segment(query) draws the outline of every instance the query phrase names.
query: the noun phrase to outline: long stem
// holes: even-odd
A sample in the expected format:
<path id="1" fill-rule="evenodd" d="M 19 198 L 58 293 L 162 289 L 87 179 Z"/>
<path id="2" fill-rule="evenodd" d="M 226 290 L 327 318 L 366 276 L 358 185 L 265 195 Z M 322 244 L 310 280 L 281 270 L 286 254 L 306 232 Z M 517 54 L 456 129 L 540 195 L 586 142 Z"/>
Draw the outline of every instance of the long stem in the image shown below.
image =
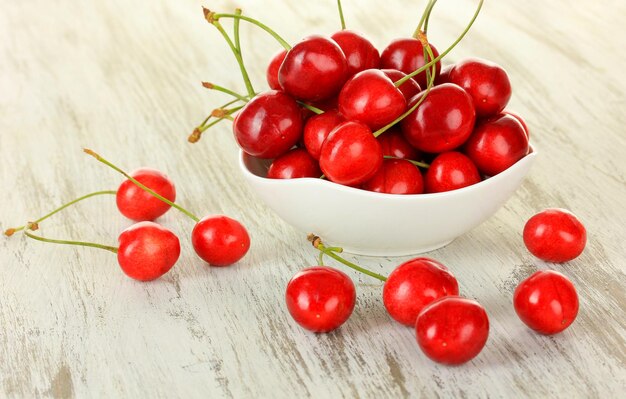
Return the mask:
<path id="1" fill-rule="evenodd" d="M 279 35 L 274 31 L 266 25 L 257 20 L 241 15 L 224 13 L 220 14 L 210 12 L 209 10 L 205 9 L 205 18 L 211 22 L 211 19 L 217 21 L 221 18 L 231 18 L 240 19 L 253 24 L 264 30 L 269 34 L 283 46 L 287 50 L 291 50 L 291 45 L 287 42 Z M 209 14 L 206 12 L 209 11 Z"/>
<path id="2" fill-rule="evenodd" d="M 428 167 L 429 169 L 430 165 L 426 163 L 409 159 L 395 157 L 393 156 L 385 156 L 382 158 L 389 159 L 400 159 L 405 160 L 416 166 L 427 169 Z"/>
<path id="3" fill-rule="evenodd" d="M 341 25 L 341 29 L 344 30 L 346 29 L 346 26 L 343 11 L 342 7 L 341 0 L 337 0 L 337 5 L 340 19 Z"/>
<path id="4" fill-rule="evenodd" d="M 51 239 L 35 235 L 30 232 L 26 229 L 23 233 L 32 239 L 44 242 L 60 244 L 73 245 L 79 246 L 92 247 L 107 250 L 114 253 L 118 253 L 118 248 L 116 247 L 90 242 L 77 241 L 65 240 Z"/>
<path id="5" fill-rule="evenodd" d="M 419 74 L 439 61 L 444 57 L 462 40 L 469 30 L 473 24 L 481 10 L 484 0 L 479 0 L 479 3 L 475 12 L 470 22 L 460 36 L 443 52 L 438 56 L 428 63 L 416 70 L 407 75 L 395 82 L 395 86 L 399 87 L 409 79 Z"/>
<path id="6" fill-rule="evenodd" d="M 222 86 L 207 82 L 202 82 L 202 86 L 205 88 L 222 92 L 226 94 L 228 94 L 234 97 L 240 101 L 247 102 L 249 101 L 247 96 L 240 95 L 240 94 L 230 89 L 226 88 Z M 252 96 L 256 93 L 252 93 L 252 95 L 250 96 Z"/>
<path id="7" fill-rule="evenodd" d="M 318 115 L 321 114 L 323 114 L 325 111 L 316 107 L 301 101 L 297 101 L 301 106 L 313 112 Z"/>
<path id="8" fill-rule="evenodd" d="M 253 87 L 246 68 L 245 68 L 240 41 L 240 32 L 239 28 L 240 24 L 240 19 L 238 18 L 234 20 L 234 28 L 233 32 L 234 36 L 235 46 L 240 63 L 241 70 L 243 79 L 249 96 L 251 97 L 254 95 L 255 91 Z M 235 15 L 241 15 L 242 11 L 239 7 L 235 11 Z"/>
<path id="9" fill-rule="evenodd" d="M 428 27 L 430 16 L 435 5 L 437 1 L 438 0 L 432 0 L 429 8 L 427 12 L 427 16 L 424 22 L 424 27 L 423 32 L 426 34 L 428 31 Z"/>
<path id="10" fill-rule="evenodd" d="M 319 237 L 312 234 L 308 235 L 308 239 L 314 247 L 328 256 L 349 267 L 362 273 L 370 276 L 384 282 L 387 280 L 387 277 L 368 270 L 349 261 L 336 254 L 335 252 L 343 252 L 342 248 L 336 247 L 327 247 L 324 245 Z"/>
<path id="11" fill-rule="evenodd" d="M 192 219 L 196 222 L 199 222 L 199 218 L 187 210 L 164 197 L 154 191 L 141 183 L 124 171 L 99 155 L 92 150 L 84 148 L 84 152 L 92 156 L 97 160 L 102 163 L 110 167 L 124 176 L 129 180 L 142 189 L 160 200 L 173 207 L 177 209 Z"/>
<path id="12" fill-rule="evenodd" d="M 101 195 L 105 195 L 109 194 L 114 196 L 117 192 L 113 190 L 107 190 L 105 191 L 99 191 L 88 194 L 78 198 L 65 204 L 49 213 L 30 223 L 26 225 L 21 226 L 7 229 L 4 233 L 5 235 L 10 236 L 24 229 L 29 225 L 35 227 L 37 226 L 37 224 L 43 221 L 66 208 L 83 200 L 96 196 Z"/>
<path id="13" fill-rule="evenodd" d="M 431 8 L 431 4 L 433 3 L 433 0 L 429 0 L 426 7 L 423 12 L 417 27 L 414 32 L 413 37 L 413 38 L 417 38 L 418 34 L 422 31 L 422 27 L 424 24 L 429 13 L 429 9 Z"/>

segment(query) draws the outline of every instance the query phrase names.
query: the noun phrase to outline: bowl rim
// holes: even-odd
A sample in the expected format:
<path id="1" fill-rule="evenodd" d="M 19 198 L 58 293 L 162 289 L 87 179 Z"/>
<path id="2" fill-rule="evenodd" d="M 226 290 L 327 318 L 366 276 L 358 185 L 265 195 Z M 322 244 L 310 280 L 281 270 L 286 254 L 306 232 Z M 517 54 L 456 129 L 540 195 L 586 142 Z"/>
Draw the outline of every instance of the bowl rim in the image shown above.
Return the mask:
<path id="1" fill-rule="evenodd" d="M 410 194 L 395 194 L 374 192 L 335 183 L 326 179 L 314 178 L 280 179 L 271 179 L 266 177 L 258 176 L 247 168 L 245 161 L 246 156 L 253 157 L 239 149 L 239 165 L 241 170 L 248 178 L 256 180 L 266 185 L 273 186 L 288 185 L 292 187 L 303 184 L 308 185 L 312 185 L 317 184 L 321 187 L 325 187 L 336 190 L 372 198 L 385 198 L 392 199 L 396 201 L 409 201 L 419 199 L 427 199 L 448 197 L 462 194 L 481 189 L 507 177 L 516 169 L 527 163 L 532 162 L 537 155 L 538 151 L 534 146 L 529 145 L 529 153 L 505 170 L 498 174 L 490 177 L 472 185 L 450 191 L 434 193 Z"/>

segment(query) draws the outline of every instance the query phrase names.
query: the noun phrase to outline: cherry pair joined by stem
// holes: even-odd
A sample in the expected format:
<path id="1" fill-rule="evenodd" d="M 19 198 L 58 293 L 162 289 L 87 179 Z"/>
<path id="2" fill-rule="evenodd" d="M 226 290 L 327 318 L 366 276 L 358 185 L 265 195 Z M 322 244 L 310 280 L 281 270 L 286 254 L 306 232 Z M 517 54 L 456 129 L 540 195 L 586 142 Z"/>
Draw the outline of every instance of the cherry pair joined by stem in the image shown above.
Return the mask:
<path id="1" fill-rule="evenodd" d="M 523 234 L 523 239 L 526 246 L 529 251 L 538 258 L 548 262 L 562 263 L 570 261 L 578 257 L 583 251 L 585 247 L 587 239 L 586 230 L 584 226 L 576 216 L 568 210 L 557 208 L 549 208 L 535 215 L 528 220 L 524 227 Z"/>

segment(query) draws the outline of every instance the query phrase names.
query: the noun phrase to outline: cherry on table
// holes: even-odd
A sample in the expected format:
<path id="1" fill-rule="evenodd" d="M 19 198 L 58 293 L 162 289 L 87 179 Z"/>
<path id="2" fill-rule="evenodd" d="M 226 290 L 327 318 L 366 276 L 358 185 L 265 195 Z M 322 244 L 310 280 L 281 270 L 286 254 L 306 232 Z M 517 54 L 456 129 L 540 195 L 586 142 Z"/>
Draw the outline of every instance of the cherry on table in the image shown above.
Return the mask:
<path id="1" fill-rule="evenodd" d="M 270 61 L 267 68 L 266 75 L 266 79 L 271 90 L 282 90 L 279 81 L 278 76 L 278 72 L 280 67 L 286 56 L 287 51 L 283 49 L 275 54 Z"/>
<path id="2" fill-rule="evenodd" d="M 369 191 L 392 194 L 421 194 L 423 191 L 423 179 L 421 173 L 417 167 L 410 162 L 404 159 L 384 159 L 383 163 L 374 176 L 363 184 L 362 188 Z"/>
<path id="3" fill-rule="evenodd" d="M 424 353 L 433 361 L 448 365 L 459 365 L 472 359 L 480 353 L 488 339 L 489 329 L 489 320 L 485 309 L 476 301 L 456 296 L 445 296 L 427 305 L 421 312 L 417 318 L 416 327 L 416 336 L 418 344 Z"/>
<path id="4" fill-rule="evenodd" d="M 389 275 L 383 289 L 383 303 L 390 316 L 400 323 L 410 326 L 415 326 L 417 318 L 424 307 L 433 301 L 448 295 L 459 295 L 458 282 L 452 274 L 444 265 L 430 258 L 415 258 L 400 265 Z"/>
<path id="5" fill-rule="evenodd" d="M 320 266 L 303 269 L 297 273 L 289 282 L 286 289 L 286 305 L 291 316 L 299 325 L 306 329 L 314 332 L 323 333 L 331 331 L 341 326 L 352 314 L 356 301 L 356 293 L 354 285 L 350 278 L 345 273 L 332 268 Z"/>
<path id="6" fill-rule="evenodd" d="M 520 283 L 514 293 L 513 300 L 515 311 L 523 322 L 532 329 L 542 334 L 549 335 L 558 333 L 569 327 L 577 317 L 579 306 L 578 295 L 574 286 L 570 280 L 562 274 L 552 270 L 544 270 L 535 273 Z"/>
<path id="7" fill-rule="evenodd" d="M 241 109 L 233 123 L 233 130 L 237 144 L 247 153 L 255 157 L 269 159 L 278 157 L 293 147 L 301 137 L 303 124 L 301 110 L 295 100 L 283 92 L 272 90 L 257 95 Z"/>
<path id="8" fill-rule="evenodd" d="M 395 69 L 403 72 L 409 74 L 426 65 L 424 58 L 424 49 L 420 40 L 413 38 L 401 38 L 392 41 L 381 53 L 381 69 Z M 415 80 L 422 88 L 427 87 L 427 78 L 426 71 L 424 71 L 414 77 Z M 440 56 L 434 45 L 430 44 L 431 49 L 435 58 Z M 438 76 L 441 69 L 441 64 L 439 60 L 436 64 L 436 76 Z"/>
<path id="9" fill-rule="evenodd" d="M 379 143 L 365 124 L 353 121 L 348 121 L 340 124 L 332 131 L 322 145 L 320 156 L 320 166 L 323 173 L 329 180 L 343 185 L 356 186 L 370 179 L 380 167 L 383 161 L 382 151 Z"/>
<path id="10" fill-rule="evenodd" d="M 431 163 L 425 175 L 425 191 L 428 193 L 434 193 L 454 190 L 475 184 L 481 181 L 481 177 L 474 163 L 465 155 L 456 151 L 452 151 L 439 154 Z"/>
<path id="11" fill-rule="evenodd" d="M 303 141 L 304 145 L 309 153 L 314 159 L 319 160 L 322 145 L 332 130 L 346 119 L 336 110 L 330 110 L 321 114 L 313 116 L 307 120 L 304 126 Z"/>
<path id="12" fill-rule="evenodd" d="M 374 47 L 372 43 L 360 34 L 353 31 L 344 29 L 330 36 L 339 46 L 342 50 L 347 61 L 348 73 L 349 78 L 357 73 L 367 69 L 374 69 L 379 67 L 380 61 L 380 56 L 378 50 Z"/>
<path id="13" fill-rule="evenodd" d="M 270 166 L 266 177 L 274 179 L 288 179 L 309 177 L 319 178 L 322 173 L 319 167 L 317 160 L 312 157 L 305 149 L 299 148 L 295 148 L 275 159 Z"/>
<path id="14" fill-rule="evenodd" d="M 420 86 L 412 77 L 398 87 L 404 96 L 407 103 L 416 95 L 422 90 Z M 400 71 L 393 69 L 382 69 L 381 71 L 395 83 L 406 76 L 406 74 Z"/>
<path id="15" fill-rule="evenodd" d="M 163 202 L 138 187 L 129 180 L 124 180 L 117 189 L 116 198 L 116 203 L 119 211 L 128 218 L 137 221 L 151 221 L 161 216 L 170 209 L 170 205 Z M 143 167 L 131 172 L 130 175 L 141 183 L 173 202 L 176 197 L 176 191 L 175 186 L 171 179 L 163 173 L 153 168 Z"/>
<path id="16" fill-rule="evenodd" d="M 358 73 L 347 81 L 340 92 L 338 102 L 339 110 L 346 119 L 358 121 L 364 123 L 373 130 L 377 130 L 395 120 L 406 110 L 406 99 L 400 90 L 396 88 L 393 81 L 382 71 L 374 69 L 370 69 Z"/>
<path id="17" fill-rule="evenodd" d="M 191 238 L 193 246 L 198 256 L 212 266 L 228 266 L 233 264 L 240 260 L 248 251 L 250 247 L 250 238 L 246 229 L 240 222 L 227 216 L 221 215 L 210 215 L 200 220 L 193 228 Z"/>
<path id="18" fill-rule="evenodd" d="M 476 118 L 475 112 L 471 97 L 461 87 L 448 83 L 433 87 L 428 95 L 418 108 L 406 117 L 402 122 L 402 132 L 409 143 L 419 150 L 432 153 L 438 153 L 452 150 L 462 145 L 471 135 Z M 409 104 L 410 109 L 426 92 L 422 92 L 413 98 Z"/>
<path id="19" fill-rule="evenodd" d="M 574 259 L 582 253 L 585 247 L 587 238 L 586 230 L 584 226 L 576 216 L 568 210 L 557 208 L 549 208 L 535 215 L 529 219 L 525 225 L 523 232 L 523 240 L 528 250 L 535 256 L 545 261 L 559 263 L 566 262 Z"/>
<path id="20" fill-rule="evenodd" d="M 348 76 L 348 65 L 344 54 L 338 44 L 331 40 L 319 35 L 313 35 L 304 39 L 289 50 L 279 70 L 279 81 L 282 88 L 289 94 L 298 99 L 306 101 L 317 101 L 326 99 L 338 93 Z"/>
<path id="21" fill-rule="evenodd" d="M 465 154 L 472 160 L 480 172 L 488 176 L 493 176 L 507 169 L 514 164 L 528 153 L 529 147 L 528 139 L 521 123 L 515 118 L 509 115 L 499 114 L 499 115 L 482 121 L 477 125 L 474 131 L 465 144 L 464 149 Z"/>
<path id="22" fill-rule="evenodd" d="M 148 221 L 144 221 L 133 224 L 122 232 L 118 237 L 119 247 L 117 254 L 118 263 L 125 274 L 134 279 L 141 281 L 148 281 L 156 279 L 169 271 L 177 261 L 180 254 L 180 242 L 176 235 L 161 225 Z"/>
<path id="23" fill-rule="evenodd" d="M 486 60 L 475 58 L 469 58 L 456 63 L 454 67 L 450 72 L 448 78 L 450 82 L 458 85 L 468 92 L 473 100 L 477 116 L 482 117 L 487 117 L 495 115 L 501 112 L 507 105 L 512 93 L 510 82 L 506 71 L 495 63 Z"/>

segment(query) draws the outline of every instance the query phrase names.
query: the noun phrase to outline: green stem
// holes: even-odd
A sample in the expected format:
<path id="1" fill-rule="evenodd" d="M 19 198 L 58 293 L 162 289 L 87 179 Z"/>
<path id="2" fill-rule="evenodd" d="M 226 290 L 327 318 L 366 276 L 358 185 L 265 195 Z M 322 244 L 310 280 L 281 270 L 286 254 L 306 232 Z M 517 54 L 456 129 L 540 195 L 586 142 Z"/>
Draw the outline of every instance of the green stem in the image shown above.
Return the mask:
<path id="1" fill-rule="evenodd" d="M 99 155 L 92 150 L 88 149 L 84 149 L 84 152 L 92 156 L 97 160 L 102 163 L 106 165 L 125 176 L 125 177 L 143 190 L 149 193 L 160 200 L 173 207 L 177 209 L 198 223 L 201 220 L 196 216 L 182 207 L 167 199 L 141 183 L 124 171 Z"/>
<path id="2" fill-rule="evenodd" d="M 217 118 L 217 119 L 208 124 L 201 125 L 195 128 L 191 135 L 188 137 L 188 141 L 192 143 L 199 141 L 204 131 L 224 120 L 229 118 L 233 113 L 243 108 L 243 106 L 239 106 L 228 110 L 226 114 Z M 205 121 L 206 122 L 209 118 L 214 115 L 209 115 Z M 223 108 L 218 108 L 219 111 Z"/>
<path id="3" fill-rule="evenodd" d="M 423 12 L 417 27 L 414 32 L 413 36 L 411 37 L 416 38 L 417 38 L 419 34 L 422 30 L 422 26 L 423 26 L 429 13 L 429 10 L 431 7 L 432 2 L 433 4 L 433 0 L 429 0 L 426 7 Z"/>
<path id="4" fill-rule="evenodd" d="M 299 105 L 313 112 L 318 115 L 321 114 L 322 114 L 326 111 L 323 110 L 306 103 L 301 101 L 297 101 Z"/>
<path id="5" fill-rule="evenodd" d="M 385 159 L 400 159 L 405 160 L 416 166 L 427 169 L 428 167 L 429 169 L 430 165 L 426 163 L 409 159 L 395 157 L 393 156 L 384 156 Z"/>
<path id="6" fill-rule="evenodd" d="M 240 24 L 240 19 L 236 18 L 234 21 L 234 27 L 233 31 L 236 51 L 239 58 L 242 75 L 247 90 L 250 97 L 254 96 L 255 92 L 248 74 L 243 58 L 241 46 L 240 41 L 240 32 L 239 28 Z M 242 11 L 239 7 L 235 11 L 235 15 L 241 15 Z"/>
<path id="7" fill-rule="evenodd" d="M 231 18 L 240 19 L 253 24 L 264 30 L 269 34 L 283 46 L 286 50 L 290 50 L 291 46 L 279 35 L 274 31 L 266 25 L 257 20 L 241 15 L 223 13 L 225 14 L 219 14 L 213 13 L 211 16 L 213 20 L 217 22 L 221 18 Z M 206 11 L 205 14 L 206 17 Z M 206 18 L 209 19 L 209 17 Z"/>
<path id="8" fill-rule="evenodd" d="M 26 229 L 23 233 L 32 239 L 44 242 L 60 244 L 73 245 L 79 246 L 92 247 L 107 250 L 114 253 L 118 253 L 118 248 L 101 244 L 89 242 L 76 241 L 64 240 L 51 239 L 42 237 L 31 233 Z"/>
<path id="9" fill-rule="evenodd" d="M 427 12 L 427 16 L 424 22 L 424 27 L 423 32 L 426 34 L 428 30 L 428 27 L 430 16 L 435 5 L 437 1 L 438 0 L 432 0 L 429 8 Z"/>
<path id="10" fill-rule="evenodd" d="M 346 26 L 343 11 L 342 7 L 341 0 L 337 0 L 337 5 L 340 19 L 341 25 L 341 29 L 344 30 L 346 29 Z"/>
<path id="11" fill-rule="evenodd" d="M 222 86 L 207 82 L 202 82 L 202 86 L 208 89 L 213 90 L 219 91 L 232 96 L 236 98 L 236 99 L 240 101 L 247 102 L 249 101 L 247 96 L 244 96 L 239 94 L 234 91 L 229 89 Z M 251 96 L 254 96 L 255 93 L 252 93 Z"/>
<path id="12" fill-rule="evenodd" d="M 114 195 L 118 192 L 110 189 L 105 191 L 99 191 L 88 194 L 78 198 L 65 204 L 49 213 L 30 223 L 26 225 L 13 228 L 10 228 L 5 231 L 5 235 L 9 236 L 15 233 L 24 229 L 29 225 L 36 225 L 57 213 L 68 207 L 81 201 L 95 196 L 109 194 Z"/>
<path id="13" fill-rule="evenodd" d="M 438 56 L 431 61 L 420 68 L 416 70 L 395 82 L 395 86 L 398 87 L 400 86 L 408 80 L 417 75 L 438 62 L 444 57 L 462 40 L 469 30 L 473 24 L 481 10 L 484 0 L 479 0 L 479 3 L 475 12 L 470 22 L 460 36 L 443 52 Z"/>

